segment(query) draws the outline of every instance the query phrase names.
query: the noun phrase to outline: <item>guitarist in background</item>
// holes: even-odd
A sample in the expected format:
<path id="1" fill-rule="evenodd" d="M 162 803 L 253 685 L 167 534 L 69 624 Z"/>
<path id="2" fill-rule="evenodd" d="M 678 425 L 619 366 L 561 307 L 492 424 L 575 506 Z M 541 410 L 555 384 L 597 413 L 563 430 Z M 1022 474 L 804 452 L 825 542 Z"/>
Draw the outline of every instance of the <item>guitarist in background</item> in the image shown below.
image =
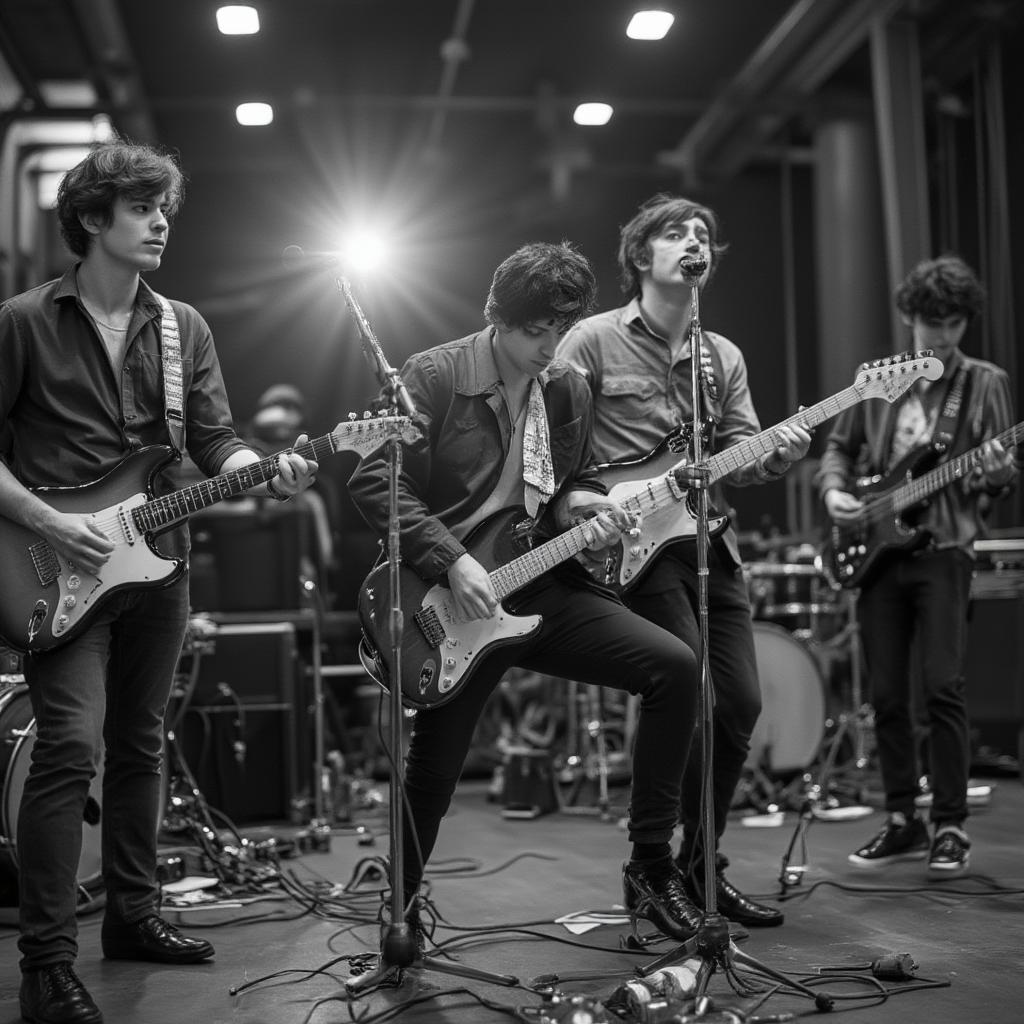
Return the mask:
<path id="1" fill-rule="evenodd" d="M 471 551 L 470 529 L 491 514 L 522 505 L 542 536 L 557 534 L 590 515 L 591 547 L 604 548 L 631 526 L 622 510 L 607 499 L 592 462 L 590 397 L 583 379 L 566 364 L 552 360 L 558 339 L 593 303 L 597 283 L 587 260 L 567 244 L 528 243 L 497 267 L 483 313 L 489 326 L 468 336 L 410 357 L 401 374 L 416 407 L 423 437 L 404 453 L 398 496 L 402 559 L 426 580 L 447 579 L 459 618 L 477 620 L 490 618 L 499 606 L 489 574 Z M 622 868 L 626 907 L 676 940 L 685 941 L 700 927 L 701 914 L 687 897 L 669 846 L 678 811 L 681 778 L 694 721 L 696 665 L 692 650 L 670 634 L 627 610 L 611 591 L 595 582 L 578 562 L 568 559 L 520 589 L 507 603 L 516 614 L 543 616 L 540 630 L 522 642 L 492 650 L 463 690 L 442 706 L 417 712 L 404 771 L 412 822 L 404 831 L 404 880 L 407 920 L 418 938 L 422 933 L 416 896 L 443 817 L 448 808 L 480 714 L 502 675 L 513 666 L 621 689 L 642 697 L 634 754 L 629 829 L 633 857 Z M 388 468 L 384 456 L 374 455 L 359 465 L 348 485 L 357 508 L 381 537 L 388 533 Z M 416 629 L 407 611 L 406 629 Z"/>
<path id="2" fill-rule="evenodd" d="M 187 572 L 168 588 L 120 592 L 98 609 L 90 627 L 60 648 L 25 657 L 24 671 L 36 724 L 36 738 L 19 814 L 17 841 L 20 892 L 21 1010 L 24 1019 L 42 1024 L 101 1021 L 101 1013 L 73 969 L 77 953 L 77 874 L 88 791 L 105 744 L 101 823 L 106 906 L 100 941 L 105 957 L 183 964 L 204 961 L 215 953 L 208 941 L 184 936 L 157 915 L 159 890 L 155 880 L 164 713 L 189 614 Z M 114 545 L 87 515 L 57 512 L 28 488 L 82 485 L 97 480 L 139 447 L 170 442 L 162 366 L 162 304 L 139 275 L 159 269 L 171 222 L 181 202 L 183 177 L 174 159 L 151 148 L 116 141 L 98 147 L 66 175 L 59 189 L 57 210 L 63 238 L 78 262 L 61 277 L 0 304 L 0 429 L 11 440 L 0 461 L 0 514 L 43 536 L 59 554 L 98 575 Z M 193 307 L 174 301 L 182 357 L 184 426 L 188 451 L 203 473 L 229 472 L 260 458 L 236 436 L 210 329 Z M 278 474 L 265 487 L 282 501 L 308 486 L 317 466 L 296 455 L 281 456 Z M 162 539 L 163 553 L 187 558 L 188 528 L 180 525 Z"/>
<path id="3" fill-rule="evenodd" d="M 681 424 L 692 423 L 691 352 L 692 286 L 679 261 L 702 255 L 708 262 L 699 286 L 705 286 L 726 246 L 719 241 L 719 223 L 713 211 L 681 197 L 661 193 L 645 203 L 621 231 L 618 258 L 627 305 L 585 319 L 567 335 L 558 354 L 584 372 L 595 402 L 593 442 L 598 463 L 628 462 L 647 455 Z M 717 851 L 736 786 L 740 779 L 761 704 L 749 602 L 735 533 L 731 527 L 711 543 L 708 554 L 709 656 L 714 693 L 712 796 L 714 810 L 717 908 L 723 916 L 749 927 L 775 926 L 784 922 L 781 911 L 748 898 L 725 877 L 726 857 Z M 704 452 L 710 456 L 761 431 L 752 401 L 742 351 L 724 336 L 704 331 L 700 342 L 707 416 L 715 421 L 714 435 Z M 699 640 L 697 613 L 698 586 L 696 545 L 692 542 L 669 546 L 625 599 L 630 608 L 696 648 Z M 696 744 L 685 774 L 682 807 L 683 837 L 677 860 L 693 898 L 703 901 L 703 851 L 699 848 L 703 763 Z M 812 435 L 801 427 L 781 426 L 779 446 L 753 464 L 735 470 L 724 481 L 737 487 L 777 480 L 807 451 Z"/>
<path id="4" fill-rule="evenodd" d="M 894 301 L 918 349 L 932 349 L 945 366 L 943 377 L 933 383 L 921 380 L 896 404 L 871 403 L 848 409 L 834 423 L 816 480 L 829 515 L 838 524 L 854 522 L 863 504 L 852 492 L 855 478 L 888 473 L 915 451 L 951 458 L 980 446 L 979 462 L 971 475 L 955 481 L 935 495 L 919 523 L 931 537 L 927 548 L 888 557 L 865 582 L 858 599 L 858 615 L 866 660 L 888 819 L 878 835 L 847 858 L 858 868 L 880 868 L 896 861 L 927 858 L 930 873 L 947 878 L 968 868 L 970 841 L 966 832 L 969 737 L 964 672 L 968 609 L 973 562 L 972 543 L 981 533 L 991 501 L 1008 493 L 1017 475 L 1013 457 L 993 436 L 1014 424 L 1008 374 L 990 363 L 965 356 L 958 347 L 983 305 L 983 290 L 972 270 L 958 256 L 948 255 L 918 264 L 898 288 Z M 933 837 L 915 810 L 919 773 L 911 706 L 911 645 L 918 641 L 929 736 Z"/>

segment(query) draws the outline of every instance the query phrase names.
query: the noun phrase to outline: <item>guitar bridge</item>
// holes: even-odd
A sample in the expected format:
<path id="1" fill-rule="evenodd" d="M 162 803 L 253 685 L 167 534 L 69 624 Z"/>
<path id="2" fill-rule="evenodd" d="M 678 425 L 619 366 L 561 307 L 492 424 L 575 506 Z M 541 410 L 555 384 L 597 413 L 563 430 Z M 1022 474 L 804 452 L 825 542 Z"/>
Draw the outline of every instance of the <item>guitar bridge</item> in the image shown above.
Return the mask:
<path id="1" fill-rule="evenodd" d="M 39 541 L 29 546 L 29 555 L 41 586 L 47 586 L 60 576 L 60 565 L 56 553 L 46 541 Z"/>
<path id="2" fill-rule="evenodd" d="M 413 616 L 413 620 L 420 630 L 429 646 L 439 648 L 446 638 L 446 632 L 436 613 L 435 609 L 429 607 L 419 609 Z"/>

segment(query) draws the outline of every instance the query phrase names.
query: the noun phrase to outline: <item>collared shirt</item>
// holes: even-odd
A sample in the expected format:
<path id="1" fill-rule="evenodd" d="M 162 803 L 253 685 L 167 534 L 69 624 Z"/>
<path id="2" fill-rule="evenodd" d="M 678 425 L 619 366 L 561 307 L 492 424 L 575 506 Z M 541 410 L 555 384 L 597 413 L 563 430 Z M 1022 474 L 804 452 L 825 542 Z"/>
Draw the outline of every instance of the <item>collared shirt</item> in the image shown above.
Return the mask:
<path id="1" fill-rule="evenodd" d="M 10 470 L 26 487 L 75 486 L 93 482 L 112 470 L 126 455 L 145 446 L 171 443 L 166 426 L 160 336 L 161 304 L 151 289 L 141 280 L 128 329 L 125 359 L 120 375 L 115 373 L 103 343 L 78 296 L 77 265 L 59 278 L 0 303 L 0 434 L 8 441 L 2 454 Z M 214 476 L 230 453 L 247 448 L 234 431 L 221 371 L 208 325 L 194 307 L 172 300 L 181 338 L 186 445 L 192 458 L 205 474 Z M 187 532 L 178 527 L 160 549 L 182 556 L 187 550 Z M 167 491 L 172 485 L 162 473 L 156 489 Z"/>
<path id="2" fill-rule="evenodd" d="M 842 412 L 832 427 L 815 481 L 822 498 L 831 489 L 853 492 L 858 478 L 887 474 L 891 466 L 893 434 L 905 402 L 921 400 L 925 411 L 934 420 L 946 395 L 949 383 L 961 366 L 967 367 L 969 382 L 946 458 L 955 458 L 1014 425 L 1008 373 L 989 362 L 972 358 L 957 350 L 945 364 L 943 376 L 922 393 L 905 395 L 895 403 L 876 401 L 859 403 Z M 976 475 L 968 475 L 936 492 L 918 523 L 930 533 L 937 547 L 959 547 L 971 555 L 973 541 L 985 533 L 984 514 L 988 507 L 988 497 L 982 498 L 984 483 Z"/>
<path id="3" fill-rule="evenodd" d="M 491 328 L 410 357 L 400 374 L 415 404 L 422 437 L 404 450 L 398 495 L 402 557 L 427 579 L 439 577 L 467 550 L 451 529 L 468 520 L 496 489 L 513 441 L 512 425 L 491 350 Z M 604 493 L 594 468 L 590 440 L 591 406 L 586 385 L 580 375 L 563 363 L 550 364 L 543 387 L 557 497 L 566 490 L 581 489 Z M 379 535 L 387 536 L 388 472 L 386 456 L 380 451 L 364 460 L 350 479 L 349 488 L 356 507 Z M 543 515 L 542 531 L 554 532 L 550 515 Z"/>
<path id="4" fill-rule="evenodd" d="M 557 356 L 573 364 L 585 375 L 594 399 L 594 452 L 599 464 L 632 461 L 652 453 L 663 440 L 681 425 L 692 422 L 691 349 L 689 338 L 674 361 L 667 340 L 659 336 L 644 320 L 638 298 L 625 305 L 584 319 L 567 333 L 557 349 Z M 741 350 L 724 336 L 704 331 L 705 344 L 715 346 L 723 380 L 715 380 L 718 396 L 713 412 L 718 420 L 711 454 L 715 454 L 761 431 L 750 393 L 745 362 Z M 735 470 L 722 481 L 737 486 L 761 483 L 777 478 L 763 470 L 763 458 Z M 725 539 L 737 563 L 740 555 L 731 529 Z M 726 507 L 721 498 L 715 504 Z"/>

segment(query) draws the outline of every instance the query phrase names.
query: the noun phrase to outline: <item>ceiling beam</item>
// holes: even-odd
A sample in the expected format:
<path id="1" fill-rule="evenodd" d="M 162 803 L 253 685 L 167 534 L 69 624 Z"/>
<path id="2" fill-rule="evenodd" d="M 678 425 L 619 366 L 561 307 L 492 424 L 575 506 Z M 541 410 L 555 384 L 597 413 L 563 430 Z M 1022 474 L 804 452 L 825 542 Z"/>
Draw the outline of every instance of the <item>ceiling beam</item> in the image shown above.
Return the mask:
<path id="1" fill-rule="evenodd" d="M 907 0 L 797 0 L 731 81 L 721 91 L 674 149 L 660 155 L 659 160 L 678 169 L 689 188 L 706 179 L 723 179 L 733 176 L 800 108 L 800 103 L 813 94 L 868 38 L 871 26 L 877 19 L 888 20 Z"/>

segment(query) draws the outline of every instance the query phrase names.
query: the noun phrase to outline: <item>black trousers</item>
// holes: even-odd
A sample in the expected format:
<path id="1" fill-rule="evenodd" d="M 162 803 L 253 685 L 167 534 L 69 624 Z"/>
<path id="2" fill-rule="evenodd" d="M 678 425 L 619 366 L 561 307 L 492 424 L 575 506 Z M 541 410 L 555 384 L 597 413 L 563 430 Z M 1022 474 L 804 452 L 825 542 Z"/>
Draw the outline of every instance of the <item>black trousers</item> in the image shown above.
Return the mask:
<path id="1" fill-rule="evenodd" d="M 964 669 L 967 639 L 969 597 L 973 563 L 960 549 L 942 549 L 892 560 L 860 593 L 858 611 L 871 699 L 875 714 L 875 730 L 887 810 L 912 814 L 920 776 L 912 710 L 912 646 L 917 645 L 929 735 L 929 756 L 933 802 L 930 814 L 932 822 L 960 821 L 968 817 L 967 790 L 970 752 Z"/>
<path id="2" fill-rule="evenodd" d="M 458 696 L 441 707 L 416 713 L 406 765 L 405 785 L 412 814 L 412 830 L 407 815 L 403 847 L 404 887 L 407 900 L 418 888 L 425 864 L 432 852 L 442 819 L 449 806 L 481 712 L 502 675 L 514 665 L 547 674 L 612 687 L 642 697 L 634 749 L 628 838 L 635 843 L 668 843 L 677 821 L 682 777 L 693 729 L 696 706 L 696 663 L 692 649 L 661 628 L 630 611 L 609 592 L 548 573 L 514 604 L 516 613 L 543 615 L 542 629 L 523 644 L 496 650 L 488 656 Z"/>
<path id="3" fill-rule="evenodd" d="M 729 554 L 724 542 L 719 539 L 711 543 L 708 554 L 708 655 L 713 695 L 712 764 L 712 793 L 715 847 L 725 831 L 730 806 L 750 748 L 750 739 L 762 707 L 749 602 L 742 571 Z M 628 606 L 647 619 L 665 628 L 695 651 L 698 646 L 698 583 L 695 544 L 683 543 L 667 549 L 637 586 L 625 596 Z M 684 833 L 683 850 L 692 851 L 699 836 L 704 759 L 700 743 L 693 743 L 684 776 L 681 815 Z"/>

